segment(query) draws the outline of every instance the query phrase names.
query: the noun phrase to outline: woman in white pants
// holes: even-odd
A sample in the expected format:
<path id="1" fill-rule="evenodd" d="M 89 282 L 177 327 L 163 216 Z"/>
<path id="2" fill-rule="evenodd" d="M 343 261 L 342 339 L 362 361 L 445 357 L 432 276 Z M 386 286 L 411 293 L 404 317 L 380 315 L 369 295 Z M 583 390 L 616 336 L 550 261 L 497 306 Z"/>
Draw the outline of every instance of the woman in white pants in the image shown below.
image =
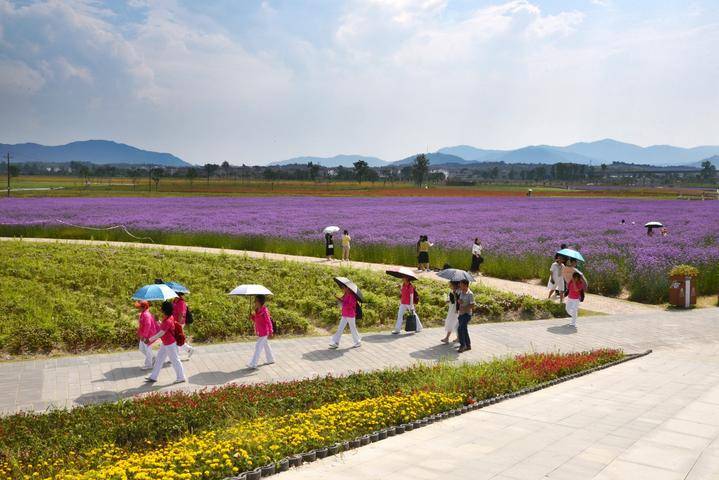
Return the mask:
<path id="1" fill-rule="evenodd" d="M 446 303 L 448 304 L 448 309 L 444 324 L 446 335 L 441 341 L 443 343 L 449 343 L 449 338 L 452 332 L 455 332 L 455 338 L 457 333 L 459 311 L 458 300 L 460 287 L 458 282 L 450 281 L 450 291 L 447 295 Z"/>
<path id="2" fill-rule="evenodd" d="M 139 349 L 145 359 L 142 370 L 151 370 L 154 364 L 155 358 L 150 344 L 146 343 L 148 339 L 156 334 L 159 328 L 155 319 L 149 310 L 150 306 L 149 302 L 143 300 L 135 303 L 135 307 L 140 311 L 138 321 L 138 325 L 137 336 L 139 340 Z"/>
<path id="3" fill-rule="evenodd" d="M 357 298 L 351 290 L 345 286 L 342 287 L 344 293 L 342 297 L 336 297 L 341 304 L 341 318 L 337 332 L 332 336 L 329 348 L 334 349 L 339 347 L 342 334 L 346 326 L 349 325 L 350 330 L 353 340 L 353 347 L 361 347 L 361 339 L 356 327 Z"/>
<path id="4" fill-rule="evenodd" d="M 416 320 L 416 333 L 421 332 L 422 326 L 419 317 L 416 313 L 414 302 L 415 296 L 415 290 L 409 277 L 404 277 L 401 287 L 401 299 L 396 322 L 395 327 L 391 334 L 399 334 L 401 330 L 404 319 L 404 315 L 408 310 L 414 313 Z"/>
<path id="5" fill-rule="evenodd" d="M 572 274 L 572 278 L 568 285 L 568 294 L 565 308 L 571 319 L 571 325 L 576 327 L 576 322 L 578 315 L 579 307 L 582 300 L 582 293 L 587 287 L 587 285 L 581 274 L 577 270 Z"/>
<path id="6" fill-rule="evenodd" d="M 173 304 L 168 301 L 164 301 L 161 308 L 164 318 L 157 333 L 148 339 L 146 343 L 149 345 L 160 337 L 162 344 L 157 354 L 152 372 L 146 381 L 153 383 L 157 381 L 161 368 L 168 357 L 176 373 L 176 379 L 175 383 L 181 383 L 186 381 L 185 372 L 179 357 L 178 348 L 174 334 L 175 330 L 175 321 L 172 314 L 173 310 Z"/>
<path id="7" fill-rule="evenodd" d="M 266 364 L 272 364 L 275 362 L 272 350 L 267 339 L 274 334 L 271 317 L 269 310 L 265 305 L 266 297 L 263 295 L 256 295 L 254 302 L 254 310 L 250 317 L 255 327 L 255 331 L 258 337 L 253 355 L 247 367 L 251 369 L 257 369 L 261 353 L 264 351 L 266 360 Z"/>

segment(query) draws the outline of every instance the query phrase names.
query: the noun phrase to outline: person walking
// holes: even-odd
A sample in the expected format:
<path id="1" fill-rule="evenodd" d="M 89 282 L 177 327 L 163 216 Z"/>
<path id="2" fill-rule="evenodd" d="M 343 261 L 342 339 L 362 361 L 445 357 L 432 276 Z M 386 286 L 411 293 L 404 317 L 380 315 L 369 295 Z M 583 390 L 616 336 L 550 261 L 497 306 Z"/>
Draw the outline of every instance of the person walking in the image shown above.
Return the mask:
<path id="1" fill-rule="evenodd" d="M 140 311 L 138 321 L 138 325 L 137 336 L 139 340 L 139 349 L 145 358 L 144 365 L 140 368 L 143 370 L 151 370 L 154 365 L 155 358 L 150 344 L 146 343 L 149 339 L 157 333 L 159 327 L 153 315 L 149 310 L 150 306 L 149 302 L 143 300 L 135 303 L 135 307 Z"/>
<path id="2" fill-rule="evenodd" d="M 342 286 L 343 297 L 335 297 L 341 305 L 341 318 L 337 332 L 331 337 L 330 349 L 338 349 L 344 329 L 348 324 L 354 343 L 353 348 L 361 347 L 361 339 L 356 326 L 357 307 L 358 305 L 357 298 L 353 292 L 346 286 Z"/>
<path id="3" fill-rule="evenodd" d="M 250 369 L 257 369 L 260 355 L 264 351 L 267 365 L 272 364 L 275 362 L 272 350 L 269 344 L 269 339 L 274 333 L 271 316 L 269 310 L 266 305 L 266 297 L 263 295 L 256 295 L 254 302 L 254 311 L 249 315 L 254 324 L 255 332 L 258 337 L 253 355 L 250 361 L 246 366 Z"/>
<path id="4" fill-rule="evenodd" d="M 175 335 L 176 329 L 176 323 L 173 314 L 173 305 L 169 300 L 162 303 L 161 310 L 163 314 L 163 320 L 158 330 L 154 335 L 147 339 L 146 344 L 150 345 L 160 337 L 162 344 L 157 354 L 152 372 L 146 379 L 147 382 L 153 383 L 157 381 L 161 369 L 166 358 L 168 357 L 175 371 L 176 377 L 175 383 L 182 383 L 186 381 L 184 369 L 179 357 L 177 342 Z"/>
<path id="5" fill-rule="evenodd" d="M 173 301 L 173 316 L 184 332 L 187 318 L 187 313 L 188 309 L 186 301 L 185 301 L 183 292 L 176 292 L 177 296 Z M 179 351 L 184 351 L 187 355 L 188 362 L 194 353 L 194 349 L 187 340 L 179 349 Z"/>
<path id="6" fill-rule="evenodd" d="M 349 261 L 350 259 L 351 238 L 348 232 L 349 231 L 344 229 L 342 239 L 342 257 L 343 261 Z"/>
<path id="7" fill-rule="evenodd" d="M 471 263 L 470 272 L 475 274 L 479 272 L 481 263 L 484 261 L 482 254 L 483 247 L 479 238 L 475 238 L 472 248 L 472 258 Z"/>
<path id="8" fill-rule="evenodd" d="M 550 274 L 547 286 L 549 291 L 548 298 L 549 299 L 556 295 L 560 297 L 560 303 L 562 303 L 564 299 L 565 284 L 563 276 L 562 276 L 563 260 L 560 256 L 555 256 L 555 259 L 550 268 Z"/>
<path id="9" fill-rule="evenodd" d="M 428 241 L 428 237 L 426 235 L 422 235 L 419 240 L 417 244 L 418 262 L 418 271 L 429 271 L 430 261 L 429 254 L 429 250 L 432 245 L 433 244 Z"/>
<path id="10" fill-rule="evenodd" d="M 469 288 L 469 283 L 466 279 L 460 282 L 459 305 L 458 330 L 458 338 L 460 345 L 457 351 L 460 353 L 471 350 L 471 342 L 468 331 L 468 325 L 471 319 L 473 312 L 473 308 L 475 304 L 474 294 Z"/>
<path id="11" fill-rule="evenodd" d="M 458 305 L 460 289 L 459 282 L 451 281 L 450 284 L 450 291 L 446 297 L 446 302 L 448 306 L 448 309 L 444 324 L 446 336 L 440 341 L 445 344 L 449 343 L 449 339 L 452 332 L 455 332 L 455 336 L 457 336 L 458 319 L 459 311 L 459 303 Z"/>
<path id="12" fill-rule="evenodd" d="M 419 316 L 417 315 L 415 307 L 416 291 L 412 283 L 410 278 L 404 276 L 400 291 L 400 305 L 398 311 L 395 327 L 391 334 L 399 334 L 401 330 L 404 320 L 404 316 L 406 312 L 412 312 L 416 320 L 416 328 L 415 333 L 420 333 L 423 328 Z"/>
<path id="13" fill-rule="evenodd" d="M 327 260 L 331 262 L 333 260 L 334 254 L 334 246 L 333 235 L 330 233 L 325 233 L 325 252 Z"/>
<path id="14" fill-rule="evenodd" d="M 575 271 L 572 275 L 572 278 L 568 285 L 568 296 L 565 308 L 571 319 L 571 326 L 576 326 L 576 322 L 578 315 L 579 307 L 584 295 L 587 285 L 582 275 L 579 271 Z"/>

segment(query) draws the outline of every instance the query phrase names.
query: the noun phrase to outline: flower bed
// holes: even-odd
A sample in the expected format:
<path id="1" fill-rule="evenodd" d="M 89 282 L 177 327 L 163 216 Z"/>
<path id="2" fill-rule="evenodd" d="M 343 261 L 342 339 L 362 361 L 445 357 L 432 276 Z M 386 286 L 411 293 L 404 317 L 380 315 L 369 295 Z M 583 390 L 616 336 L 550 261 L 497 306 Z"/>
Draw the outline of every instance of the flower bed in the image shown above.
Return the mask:
<path id="1" fill-rule="evenodd" d="M 122 223 L 134 230 L 150 232 L 155 242 L 206 245 L 319 256 L 323 256 L 321 231 L 326 225 L 340 222 L 342 228 L 348 228 L 354 240 L 352 258 L 384 263 L 416 264 L 414 244 L 420 234 L 427 234 L 436 245 L 430 254 L 435 267 L 447 262 L 457 267 L 468 268 L 472 238 L 480 236 L 485 246 L 485 262 L 481 268 L 488 275 L 512 279 L 546 278 L 553 253 L 563 243 L 579 247 L 588 261 L 586 267 L 591 290 L 616 295 L 625 286 L 638 301 L 657 302 L 666 298 L 668 269 L 678 262 L 692 263 L 700 269 L 700 293 L 716 293 L 719 283 L 719 202 L 693 202 L 666 200 L 559 198 L 460 198 L 456 197 L 338 198 L 304 196 L 300 197 L 252 197 L 236 198 L 200 197 L 156 198 L 43 198 L 9 199 L 0 205 L 0 231 L 35 236 L 47 235 L 131 239 L 121 232 L 113 233 L 67 229 L 57 219 L 84 226 L 104 226 Z M 645 222 L 658 219 L 669 227 L 669 236 L 646 236 Z M 162 211 L 169 200 L 174 207 L 159 218 L 148 212 Z M 46 227 L 61 228 L 54 232 Z"/>
<path id="2" fill-rule="evenodd" d="M 418 366 L 399 370 L 394 369 L 335 378 L 330 377 L 275 384 L 251 385 L 233 385 L 192 393 L 155 394 L 131 400 L 38 414 L 17 414 L 0 419 L 0 476 L 42 478 L 123 478 L 120 472 L 126 472 L 128 478 L 158 478 L 156 468 L 195 478 L 222 478 L 228 474 L 262 465 L 293 453 L 299 453 L 446 410 L 458 405 L 514 392 L 621 359 L 624 355 L 618 350 L 595 350 L 590 352 L 567 354 L 531 354 L 474 364 Z"/>

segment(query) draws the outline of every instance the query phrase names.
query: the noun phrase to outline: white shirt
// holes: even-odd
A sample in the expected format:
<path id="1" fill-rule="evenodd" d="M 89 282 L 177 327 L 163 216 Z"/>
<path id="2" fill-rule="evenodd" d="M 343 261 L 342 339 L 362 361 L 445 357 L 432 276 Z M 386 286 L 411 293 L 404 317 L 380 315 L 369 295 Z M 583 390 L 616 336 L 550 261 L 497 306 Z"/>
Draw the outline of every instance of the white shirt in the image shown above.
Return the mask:
<path id="1" fill-rule="evenodd" d="M 481 255 L 482 253 L 482 246 L 477 244 L 474 244 L 472 247 L 472 255 Z"/>

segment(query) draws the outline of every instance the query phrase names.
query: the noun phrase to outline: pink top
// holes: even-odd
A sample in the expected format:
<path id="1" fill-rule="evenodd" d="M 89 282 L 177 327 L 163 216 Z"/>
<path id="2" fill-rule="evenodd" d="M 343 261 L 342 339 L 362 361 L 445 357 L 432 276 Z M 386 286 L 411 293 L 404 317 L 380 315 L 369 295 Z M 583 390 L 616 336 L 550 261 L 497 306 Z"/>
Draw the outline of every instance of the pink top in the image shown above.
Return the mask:
<path id="1" fill-rule="evenodd" d="M 569 290 L 568 297 L 569 299 L 578 300 L 581 298 L 581 292 L 584 288 L 584 282 L 581 280 L 577 280 L 579 281 L 573 279 L 568 285 L 568 292 Z"/>
<path id="2" fill-rule="evenodd" d="M 257 336 L 261 337 L 268 336 L 273 334 L 273 328 L 270 313 L 267 307 L 263 305 L 260 309 L 252 314 L 252 319 L 255 325 L 255 331 Z"/>
<path id="3" fill-rule="evenodd" d="M 355 295 L 351 293 L 346 292 L 342 299 L 342 313 L 341 313 L 343 317 L 354 318 L 356 317 L 356 311 L 357 301 Z"/>
<path id="4" fill-rule="evenodd" d="M 401 304 L 406 305 L 411 305 L 413 300 L 412 295 L 414 292 L 414 286 L 410 283 L 406 283 L 408 284 L 403 283 L 401 287 Z"/>
<path id="5" fill-rule="evenodd" d="M 138 337 L 143 338 L 149 338 L 156 334 L 159 330 L 158 325 L 155 319 L 149 310 L 145 310 L 140 313 L 139 317 L 139 321 L 137 333 Z"/>
<path id="6" fill-rule="evenodd" d="M 163 345 L 170 345 L 176 342 L 174 334 L 175 319 L 172 315 L 165 318 L 159 328 L 159 330 L 163 330 L 165 333 L 161 338 Z"/>
<path id="7" fill-rule="evenodd" d="M 184 325 L 186 320 L 187 305 L 184 299 L 178 296 L 173 303 L 173 316 L 179 324 Z"/>

